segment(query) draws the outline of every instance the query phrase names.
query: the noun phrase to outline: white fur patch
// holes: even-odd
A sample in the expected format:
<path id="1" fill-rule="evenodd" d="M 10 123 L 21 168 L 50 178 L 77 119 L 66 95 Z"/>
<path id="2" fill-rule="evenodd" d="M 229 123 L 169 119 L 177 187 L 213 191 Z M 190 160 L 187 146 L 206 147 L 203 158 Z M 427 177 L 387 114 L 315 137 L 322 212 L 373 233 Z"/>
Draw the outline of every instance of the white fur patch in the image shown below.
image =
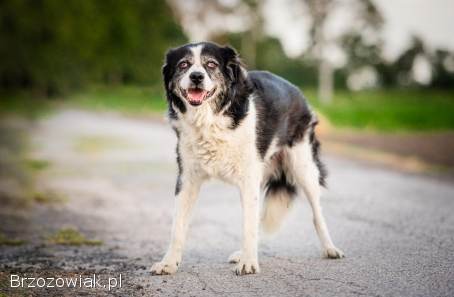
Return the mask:
<path id="1" fill-rule="evenodd" d="M 288 192 L 283 191 L 279 191 L 275 193 L 269 193 L 268 196 L 264 202 L 264 206 L 262 220 L 262 226 L 264 231 L 268 233 L 272 233 L 276 232 L 279 228 L 283 220 L 287 214 L 291 207 L 291 204 L 293 199 Z"/>
<path id="2" fill-rule="evenodd" d="M 181 122 L 178 126 L 181 131 L 180 136 L 179 145 L 181 157 L 184 162 L 192 165 L 193 170 L 199 171 L 197 175 L 204 175 L 219 178 L 230 183 L 237 185 L 246 178 L 251 166 L 258 167 L 253 170 L 259 174 L 261 161 L 256 148 L 255 137 L 256 139 L 255 126 L 256 116 L 254 103 L 250 99 L 249 106 L 249 112 L 237 128 L 231 130 L 232 118 L 219 114 L 215 114 L 209 104 L 203 104 L 197 107 L 188 106 L 188 112 L 178 114 Z"/>
<path id="3" fill-rule="evenodd" d="M 152 266 L 152 273 L 156 274 L 175 273 L 180 261 L 188 224 L 190 212 L 196 200 L 199 185 L 207 178 L 214 177 L 235 185 L 240 189 L 243 212 L 243 241 L 240 258 L 235 270 L 237 274 L 257 273 L 260 271 L 257 252 L 259 220 L 259 207 L 260 185 L 263 173 L 263 165 L 256 147 L 256 113 L 253 96 L 248 100 L 249 108 L 246 116 L 235 129 L 231 129 L 232 119 L 219 113 L 215 114 L 209 104 L 203 104 L 197 107 L 188 106 L 188 110 L 184 113 L 178 112 L 178 120 L 173 120 L 171 124 L 179 130 L 179 151 L 183 168 L 182 177 L 182 189 L 178 195 L 171 242 L 168 250 L 162 261 Z"/>
<path id="4" fill-rule="evenodd" d="M 186 91 L 191 85 L 191 81 L 190 77 L 191 73 L 196 72 L 200 72 L 204 74 L 203 87 L 208 92 L 213 89 L 215 85 L 213 81 L 212 81 L 203 65 L 202 57 L 201 53 L 204 45 L 197 45 L 190 48 L 192 55 L 192 64 L 186 72 L 183 77 L 180 81 L 180 87 Z"/>

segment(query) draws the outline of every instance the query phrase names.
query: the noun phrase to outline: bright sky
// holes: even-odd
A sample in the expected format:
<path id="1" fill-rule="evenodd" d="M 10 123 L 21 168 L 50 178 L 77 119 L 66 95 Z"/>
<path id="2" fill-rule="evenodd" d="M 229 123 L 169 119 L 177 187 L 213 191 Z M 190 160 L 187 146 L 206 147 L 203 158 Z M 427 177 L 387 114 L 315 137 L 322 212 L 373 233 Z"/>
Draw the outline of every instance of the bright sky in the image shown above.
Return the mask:
<path id="1" fill-rule="evenodd" d="M 384 17 L 385 21 L 383 36 L 385 40 L 385 55 L 390 58 L 396 57 L 408 44 L 413 33 L 420 36 L 430 48 L 439 47 L 454 50 L 454 0 L 374 0 Z M 301 7 L 297 7 L 295 0 L 267 0 L 264 9 L 266 23 L 266 31 L 280 38 L 284 45 L 286 52 L 291 55 L 296 55 L 301 53 L 307 45 L 307 30 L 309 23 L 306 17 L 301 16 Z M 348 18 L 339 15 L 330 27 L 333 32 L 340 30 Z"/>
<path id="2" fill-rule="evenodd" d="M 375 0 L 377 5 L 380 7 L 385 17 L 386 23 L 384 35 L 386 39 L 386 52 L 392 56 L 399 52 L 408 42 L 412 33 L 420 35 L 427 44 L 432 47 L 443 47 L 454 51 L 454 0 Z"/>

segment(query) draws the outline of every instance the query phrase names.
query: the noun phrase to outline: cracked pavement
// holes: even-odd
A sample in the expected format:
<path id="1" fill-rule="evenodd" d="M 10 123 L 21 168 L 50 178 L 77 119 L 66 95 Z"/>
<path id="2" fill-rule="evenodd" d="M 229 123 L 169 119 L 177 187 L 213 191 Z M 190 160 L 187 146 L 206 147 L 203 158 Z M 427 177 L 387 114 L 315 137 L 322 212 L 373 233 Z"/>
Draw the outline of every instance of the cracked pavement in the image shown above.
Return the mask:
<path id="1" fill-rule="evenodd" d="M 10 295 L 52 295 L 182 296 L 454 296 L 454 184 L 449 180 L 398 172 L 324 154 L 329 171 L 328 188 L 322 197 L 322 206 L 335 244 L 345 252 L 347 258 L 339 260 L 322 259 L 318 240 L 313 226 L 309 204 L 300 197 L 279 233 L 272 237 L 262 236 L 259 249 L 260 274 L 237 277 L 234 273 L 232 264 L 227 263 L 228 256 L 240 247 L 241 231 L 241 210 L 238 191 L 232 187 L 215 181 L 203 186 L 194 214 L 182 263 L 178 273 L 172 276 L 151 276 L 147 269 L 164 254 L 169 240 L 174 201 L 173 196 L 176 168 L 174 151 L 176 139 L 170 127 L 159 121 L 129 118 L 114 114 L 72 110 L 62 110 L 30 126 L 31 152 L 33 158 L 50 161 L 51 166 L 36 177 L 38 185 L 68 198 L 65 203 L 47 205 L 37 204 L 28 209 L 2 207 L 0 211 L 1 231 L 26 239 L 27 243 L 20 246 L 0 246 L 0 274 L 7 278 L 10 273 L 36 275 L 63 275 L 95 273 L 106 276 L 122 274 L 125 285 L 108 293 L 105 289 L 64 290 L 44 289 L 14 290 L 3 285 L 0 289 Z M 60 246 L 47 243 L 43 238 L 58 229 L 66 226 L 75 227 L 88 237 L 103 240 L 101 246 Z"/>

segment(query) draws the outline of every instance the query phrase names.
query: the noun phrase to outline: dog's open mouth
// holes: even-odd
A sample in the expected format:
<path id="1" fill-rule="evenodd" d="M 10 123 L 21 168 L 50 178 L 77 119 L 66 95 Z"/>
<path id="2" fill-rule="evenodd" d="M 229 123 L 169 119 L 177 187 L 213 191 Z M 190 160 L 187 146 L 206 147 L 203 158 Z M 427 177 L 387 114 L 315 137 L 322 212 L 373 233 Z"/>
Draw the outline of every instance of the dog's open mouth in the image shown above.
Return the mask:
<path id="1" fill-rule="evenodd" d="M 207 91 L 203 89 L 197 88 L 189 88 L 186 92 L 186 97 L 191 105 L 196 106 L 202 104 L 204 100 L 211 96 L 214 93 L 215 89 L 211 90 L 212 91 Z"/>

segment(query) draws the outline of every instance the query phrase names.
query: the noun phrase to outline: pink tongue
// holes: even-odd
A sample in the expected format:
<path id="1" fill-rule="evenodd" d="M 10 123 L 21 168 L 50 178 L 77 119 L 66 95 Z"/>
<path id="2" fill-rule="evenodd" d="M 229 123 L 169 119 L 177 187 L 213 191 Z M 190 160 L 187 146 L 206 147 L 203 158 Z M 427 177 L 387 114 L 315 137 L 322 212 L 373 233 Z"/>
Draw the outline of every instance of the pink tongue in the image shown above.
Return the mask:
<path id="1" fill-rule="evenodd" d="M 188 97 L 190 101 L 192 101 L 201 102 L 203 99 L 205 95 L 206 91 L 202 90 L 189 90 L 188 93 Z"/>

